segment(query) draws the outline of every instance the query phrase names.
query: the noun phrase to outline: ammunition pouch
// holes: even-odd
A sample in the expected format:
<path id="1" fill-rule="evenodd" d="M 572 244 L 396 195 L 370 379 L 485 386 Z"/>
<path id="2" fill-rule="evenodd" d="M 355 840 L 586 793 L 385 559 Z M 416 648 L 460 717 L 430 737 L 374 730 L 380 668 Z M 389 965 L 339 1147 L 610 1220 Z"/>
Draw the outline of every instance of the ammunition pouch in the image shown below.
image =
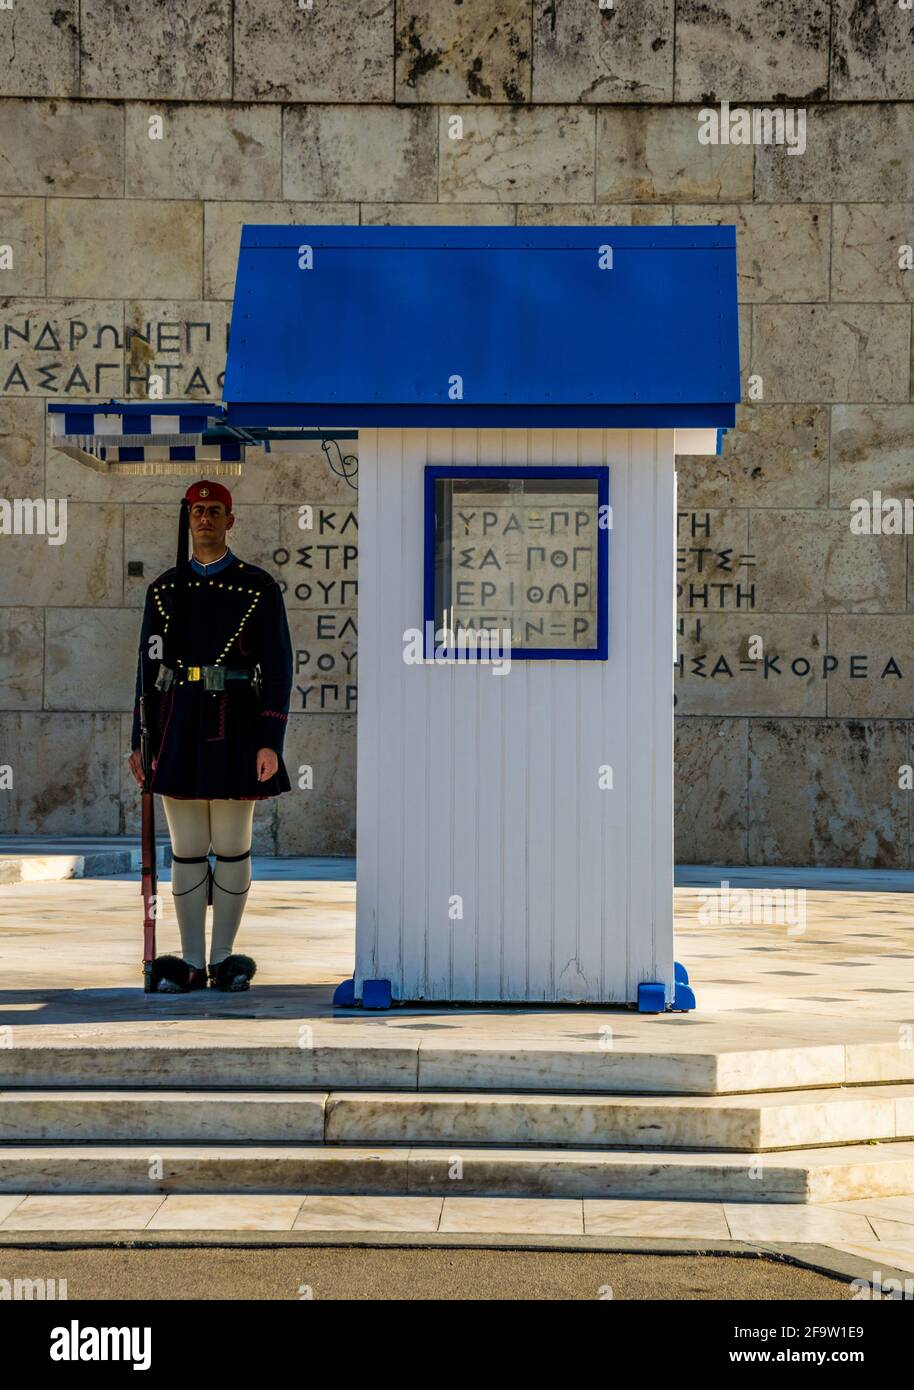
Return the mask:
<path id="1" fill-rule="evenodd" d="M 165 663 L 160 663 L 159 668 L 159 672 L 155 684 L 155 688 L 161 693 L 166 693 L 170 688 L 174 680 L 174 671 L 163 664 Z"/>

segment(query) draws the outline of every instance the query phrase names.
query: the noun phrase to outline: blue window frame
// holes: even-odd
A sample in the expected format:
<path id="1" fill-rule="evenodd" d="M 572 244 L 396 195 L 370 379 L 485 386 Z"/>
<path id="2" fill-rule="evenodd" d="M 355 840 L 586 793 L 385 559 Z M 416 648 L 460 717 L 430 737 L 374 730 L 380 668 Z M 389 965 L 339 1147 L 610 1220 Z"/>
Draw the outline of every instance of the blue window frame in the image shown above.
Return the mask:
<path id="1" fill-rule="evenodd" d="M 512 628 L 511 657 L 530 660 L 607 660 L 608 654 L 609 578 L 609 467 L 601 466 L 509 467 L 426 466 L 425 472 L 424 647 L 426 657 L 434 655 L 434 634 L 476 626 L 471 619 L 490 603 L 495 627 L 503 627 L 506 611 Z M 458 512 L 465 534 L 455 536 L 454 509 L 462 495 L 490 494 L 492 507 Z M 543 530 L 543 546 L 528 545 L 537 509 L 549 511 L 549 528 Z M 532 550 L 543 550 L 543 583 L 528 583 Z M 461 580 L 454 577 L 454 556 L 469 573 Z M 554 534 L 555 517 L 565 517 L 566 534 Z M 513 552 L 506 537 L 517 533 L 520 554 Z M 587 579 L 576 566 L 587 557 Z M 497 535 L 504 510 L 508 510 L 501 536 Z M 463 603 L 470 622 L 460 612 Z"/>

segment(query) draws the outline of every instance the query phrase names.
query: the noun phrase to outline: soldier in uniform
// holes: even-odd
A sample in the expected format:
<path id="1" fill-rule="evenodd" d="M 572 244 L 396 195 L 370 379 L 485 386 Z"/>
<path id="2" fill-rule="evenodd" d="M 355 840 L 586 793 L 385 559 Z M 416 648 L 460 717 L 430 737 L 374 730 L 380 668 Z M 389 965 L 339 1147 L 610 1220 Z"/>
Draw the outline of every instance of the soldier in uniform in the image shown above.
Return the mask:
<path id="1" fill-rule="evenodd" d="M 136 780 L 141 784 L 139 695 L 145 688 L 152 750 L 152 790 L 162 797 L 173 850 L 172 888 L 181 941 L 182 957 L 160 956 L 154 962 L 153 987 L 161 992 L 184 992 L 207 987 L 206 906 L 214 907 L 208 963 L 208 984 L 220 990 L 246 990 L 257 967 L 252 959 L 233 950 L 251 880 L 250 863 L 254 803 L 291 790 L 282 756 L 292 682 L 292 651 L 283 598 L 277 582 L 264 570 L 236 558 L 225 541 L 234 524 L 231 493 L 221 484 L 202 480 L 189 487 L 182 502 L 177 564 L 148 586 L 141 632 L 130 762 Z M 188 532 L 192 541 L 192 557 L 188 557 Z"/>

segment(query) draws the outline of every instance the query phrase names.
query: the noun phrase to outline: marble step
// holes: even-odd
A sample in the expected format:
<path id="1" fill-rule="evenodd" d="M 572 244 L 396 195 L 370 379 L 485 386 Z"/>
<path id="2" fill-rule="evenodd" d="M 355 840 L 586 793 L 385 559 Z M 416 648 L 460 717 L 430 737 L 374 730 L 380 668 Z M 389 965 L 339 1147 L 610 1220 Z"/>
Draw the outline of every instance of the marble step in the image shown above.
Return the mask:
<path id="1" fill-rule="evenodd" d="M 894 1143 L 800 1150 L 770 1156 L 690 1151 L 666 1152 L 450 1147 L 431 1148 L 310 1145 L 158 1145 L 0 1146 L 0 1193 L 206 1194 L 313 1193 L 466 1196 L 600 1197 L 791 1203 L 820 1203 L 863 1198 L 914 1194 L 914 1143 Z"/>
<path id="2" fill-rule="evenodd" d="M 365 1091 L 327 1092 L 314 1091 L 16 1090 L 0 1092 L 0 1143 L 204 1143 L 449 1144 L 718 1150 L 750 1153 L 914 1138 L 914 1085 L 888 1085 L 729 1097 L 587 1096 L 583 1095 Z"/>
<path id="3" fill-rule="evenodd" d="M 893 1082 L 914 1082 L 914 1048 L 900 1047 L 897 1040 L 795 1045 L 753 1049 L 737 1046 L 704 1051 L 675 1050 L 671 1038 L 658 1036 L 657 1051 L 629 1049 L 600 1034 L 592 1042 L 561 1046 L 527 1039 L 516 1047 L 492 1046 L 483 1039 L 456 1042 L 443 1037 L 409 1041 L 402 1030 L 380 1032 L 377 1041 L 329 1045 L 322 1042 L 316 1026 L 313 1044 L 302 1046 L 295 1028 L 289 1042 L 251 1046 L 165 1045 L 138 1043 L 119 1045 L 51 1045 L 33 1042 L 0 1049 L 0 1088 L 42 1086 L 204 1088 L 367 1088 L 371 1089 L 505 1091 L 719 1095 Z"/>

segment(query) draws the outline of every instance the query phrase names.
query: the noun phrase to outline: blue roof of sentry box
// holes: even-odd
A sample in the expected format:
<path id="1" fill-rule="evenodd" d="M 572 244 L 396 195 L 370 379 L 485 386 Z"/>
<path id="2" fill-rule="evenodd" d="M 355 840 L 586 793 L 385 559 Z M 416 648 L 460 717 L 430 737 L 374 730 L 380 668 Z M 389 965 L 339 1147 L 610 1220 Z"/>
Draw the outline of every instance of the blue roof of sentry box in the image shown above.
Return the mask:
<path id="1" fill-rule="evenodd" d="M 427 227 L 245 226 L 241 241 L 224 390 L 228 422 L 235 425 L 693 426 L 731 427 L 740 393 L 735 232 L 734 227 Z"/>

